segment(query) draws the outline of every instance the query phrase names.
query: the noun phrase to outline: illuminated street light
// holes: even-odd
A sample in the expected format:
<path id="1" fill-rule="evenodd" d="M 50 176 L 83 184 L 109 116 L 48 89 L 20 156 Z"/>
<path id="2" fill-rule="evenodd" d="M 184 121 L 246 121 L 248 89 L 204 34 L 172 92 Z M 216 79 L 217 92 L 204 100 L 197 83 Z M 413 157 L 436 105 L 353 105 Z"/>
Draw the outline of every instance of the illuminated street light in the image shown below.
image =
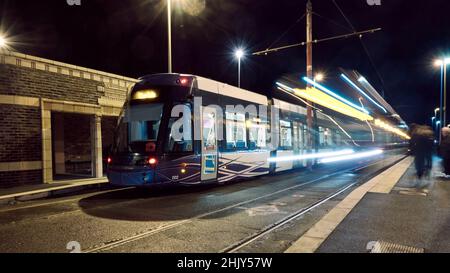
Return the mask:
<path id="1" fill-rule="evenodd" d="M 435 60 L 434 65 L 438 67 L 440 67 L 441 73 L 441 78 L 440 99 L 440 120 L 445 126 L 446 122 L 447 92 L 447 86 L 446 88 L 447 82 L 447 65 L 450 64 L 450 58 L 441 58 L 443 59 L 439 59 Z M 441 143 L 442 138 L 442 134 L 438 134 L 440 135 L 439 139 L 439 143 Z M 439 124 L 441 124 L 440 121 Z"/>
<path id="2" fill-rule="evenodd" d="M 236 50 L 234 54 L 236 59 L 238 60 L 238 86 L 240 89 L 241 85 L 241 59 L 244 57 L 245 53 L 243 49 L 241 48 L 240 48 Z"/>
<path id="3" fill-rule="evenodd" d="M 237 49 L 235 52 L 235 56 L 237 59 L 241 59 L 244 55 L 244 53 L 243 49 Z"/>
<path id="4" fill-rule="evenodd" d="M 319 82 L 323 81 L 325 77 L 323 73 L 319 73 L 315 75 L 314 80 L 314 81 Z"/>
<path id="5" fill-rule="evenodd" d="M 3 48 L 7 46 L 7 43 L 6 38 L 1 35 L 0 36 L 0 48 Z"/>
<path id="6" fill-rule="evenodd" d="M 168 32 L 168 73 L 172 73 L 173 71 L 172 66 L 173 68 L 172 61 L 172 17 L 172 7 L 173 1 L 174 1 L 178 4 L 185 4 L 186 0 L 172 0 L 167 0 L 167 16 L 168 26 L 167 24 Z M 192 15 L 197 15 L 197 13 L 201 12 L 202 9 L 197 5 L 193 5 L 192 8 L 195 8 L 195 13 L 192 12 L 192 9 L 189 13 Z M 203 5 L 200 7 L 204 8 L 204 2 L 203 0 Z"/>

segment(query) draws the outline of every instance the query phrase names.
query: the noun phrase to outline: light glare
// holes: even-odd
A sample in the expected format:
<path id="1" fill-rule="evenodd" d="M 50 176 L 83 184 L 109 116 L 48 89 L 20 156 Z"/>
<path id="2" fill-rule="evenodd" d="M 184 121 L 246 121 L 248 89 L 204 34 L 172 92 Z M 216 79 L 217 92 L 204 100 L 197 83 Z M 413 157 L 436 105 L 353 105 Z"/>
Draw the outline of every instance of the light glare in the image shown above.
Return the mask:
<path id="1" fill-rule="evenodd" d="M 365 152 L 347 155 L 335 157 L 327 158 L 321 160 L 320 163 L 330 163 L 342 161 L 346 161 L 356 159 L 360 159 L 374 156 L 379 155 L 383 153 L 383 150 L 379 149 L 380 150 L 369 151 L 371 152 Z"/>
<path id="2" fill-rule="evenodd" d="M 235 56 L 237 59 L 241 59 L 244 55 L 245 54 L 243 50 L 244 49 L 237 49 L 235 52 Z"/>
<path id="3" fill-rule="evenodd" d="M 363 108 L 359 106 L 338 95 L 332 91 L 325 87 L 317 83 L 306 77 L 304 77 L 303 80 L 317 88 L 331 96 L 339 100 L 344 103 L 353 107 L 367 114 L 369 114 L 369 112 Z"/>
<path id="4" fill-rule="evenodd" d="M 360 88 L 347 77 L 346 75 L 342 74 L 341 73 L 341 77 L 353 87 L 359 92 L 362 94 L 373 103 L 378 107 L 384 111 L 386 114 L 387 112 L 387 110 L 382 106 L 374 100 L 368 95 Z"/>
<path id="5" fill-rule="evenodd" d="M 344 150 L 335 152 L 317 153 L 301 155 L 270 158 L 269 157 L 268 162 L 281 162 L 298 160 L 313 159 L 331 157 L 343 155 L 346 155 L 354 153 L 354 151 L 350 149 L 346 149 L 348 150 Z"/>
<path id="6" fill-rule="evenodd" d="M 283 84 L 277 82 L 278 89 L 285 92 L 292 93 L 297 96 L 325 107 L 348 116 L 356 118 L 362 120 L 362 121 L 373 120 L 373 117 L 350 106 L 334 98 L 326 93 L 314 88 L 309 88 L 305 90 L 291 88 Z"/>
<path id="7" fill-rule="evenodd" d="M 8 44 L 7 43 L 6 39 L 2 36 L 0 34 L 0 48 L 4 47 Z"/>
<path id="8" fill-rule="evenodd" d="M 314 79 L 315 81 L 320 82 L 324 80 L 324 74 L 320 73 L 316 74 L 316 75 Z"/>
<path id="9" fill-rule="evenodd" d="M 375 125 L 381 128 L 398 135 L 408 140 L 412 139 L 410 137 L 410 136 L 405 133 L 401 130 L 392 126 L 389 124 L 378 119 L 375 120 Z"/>

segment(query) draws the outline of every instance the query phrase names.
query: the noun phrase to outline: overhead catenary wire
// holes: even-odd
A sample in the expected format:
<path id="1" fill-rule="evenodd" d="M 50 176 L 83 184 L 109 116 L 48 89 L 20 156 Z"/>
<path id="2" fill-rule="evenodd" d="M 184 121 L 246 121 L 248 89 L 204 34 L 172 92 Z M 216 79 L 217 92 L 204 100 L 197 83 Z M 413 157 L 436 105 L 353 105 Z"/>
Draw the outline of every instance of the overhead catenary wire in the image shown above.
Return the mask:
<path id="1" fill-rule="evenodd" d="M 277 38 L 272 42 L 268 48 L 270 48 L 280 41 L 287 33 L 289 33 L 304 17 L 305 19 L 306 13 L 302 13 L 304 14 L 301 16 L 289 27 Z"/>
<path id="2" fill-rule="evenodd" d="M 374 28 L 376 29 L 371 29 L 352 33 L 339 35 L 320 39 L 316 39 L 311 42 L 316 43 L 323 42 L 327 41 L 339 39 L 343 39 L 355 36 L 359 36 L 364 34 L 373 33 L 381 30 L 381 28 Z M 304 46 L 308 43 L 305 42 L 300 42 L 302 43 L 298 43 L 279 47 L 275 48 L 269 48 L 265 50 L 259 51 L 252 53 L 252 55 L 263 55 L 274 52 L 278 51 L 295 47 Z"/>
<path id="3" fill-rule="evenodd" d="M 314 11 L 313 10 L 313 15 L 314 15 L 322 19 L 331 23 L 344 29 L 349 31 L 353 31 L 354 30 L 350 28 L 341 24 L 336 21 L 326 17 Z"/>
<path id="4" fill-rule="evenodd" d="M 385 95 L 385 84 L 383 79 L 372 58 L 368 49 L 362 40 L 361 38 L 360 41 L 360 42 L 367 56 L 381 83 L 382 89 L 382 96 L 384 99 Z M 356 29 L 351 22 L 337 3 L 336 0 L 332 0 L 332 1 L 338 10 L 346 21 L 349 26 L 352 30 L 352 31 L 356 32 Z"/>

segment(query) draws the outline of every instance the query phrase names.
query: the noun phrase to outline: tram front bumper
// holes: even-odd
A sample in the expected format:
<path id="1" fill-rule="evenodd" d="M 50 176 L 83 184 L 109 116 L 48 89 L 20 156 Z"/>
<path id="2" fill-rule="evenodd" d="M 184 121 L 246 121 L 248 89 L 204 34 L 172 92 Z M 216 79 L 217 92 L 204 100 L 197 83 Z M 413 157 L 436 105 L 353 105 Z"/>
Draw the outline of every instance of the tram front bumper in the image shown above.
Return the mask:
<path id="1" fill-rule="evenodd" d="M 108 171 L 107 177 L 109 181 L 112 185 L 119 186 L 143 186 L 150 185 L 154 183 L 154 171 L 145 170 L 147 171 L 124 172 L 112 171 Z"/>

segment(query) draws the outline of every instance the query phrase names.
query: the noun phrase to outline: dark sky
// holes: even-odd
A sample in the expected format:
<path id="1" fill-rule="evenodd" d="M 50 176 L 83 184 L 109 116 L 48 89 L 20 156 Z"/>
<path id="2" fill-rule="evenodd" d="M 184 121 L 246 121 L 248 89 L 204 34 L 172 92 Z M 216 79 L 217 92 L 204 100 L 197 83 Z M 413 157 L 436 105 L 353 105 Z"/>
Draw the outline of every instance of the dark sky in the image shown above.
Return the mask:
<path id="1" fill-rule="evenodd" d="M 7 34 L 8 38 L 14 42 L 13 47 L 20 52 L 132 77 L 138 77 L 146 74 L 167 72 L 167 42 L 165 0 L 81 0 L 81 6 L 69 6 L 65 0 L 0 0 L 0 31 Z M 428 122 L 439 101 L 439 71 L 431 65 L 433 60 L 450 52 L 450 2 L 446 0 L 381 0 L 381 6 L 369 6 L 366 0 L 335 0 L 357 30 L 381 27 L 384 31 L 362 37 L 321 43 L 314 46 L 314 69 L 328 72 L 329 77 L 333 77 L 337 67 L 359 70 L 379 91 L 385 90 L 387 99 L 407 122 Z M 186 12 L 174 11 L 173 18 L 174 71 L 199 75 L 236 85 L 237 65 L 232 58 L 232 52 L 235 47 L 242 45 L 250 52 L 267 48 L 285 31 L 292 25 L 291 29 L 275 46 L 305 41 L 305 19 L 292 26 L 305 11 L 306 0 L 206 0 L 206 8 L 198 15 L 192 16 Z M 301 47 L 261 57 L 249 56 L 243 61 L 242 86 L 247 89 L 264 93 L 272 89 L 274 81 L 286 74 L 305 75 L 305 48 Z M 351 32 L 347 23 L 331 0 L 313 0 L 314 10 L 318 15 L 314 15 L 314 38 L 322 38 Z"/>

